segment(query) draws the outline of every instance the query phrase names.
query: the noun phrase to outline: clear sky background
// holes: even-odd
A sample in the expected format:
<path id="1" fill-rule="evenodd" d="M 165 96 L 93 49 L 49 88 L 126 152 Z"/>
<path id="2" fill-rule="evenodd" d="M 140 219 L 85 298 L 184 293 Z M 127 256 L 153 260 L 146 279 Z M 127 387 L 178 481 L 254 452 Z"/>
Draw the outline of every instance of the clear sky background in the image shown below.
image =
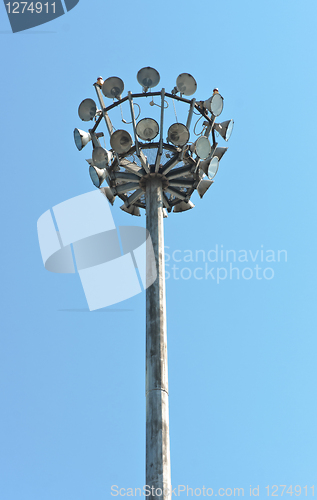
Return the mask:
<path id="1" fill-rule="evenodd" d="M 111 498 L 111 485 L 127 488 L 143 487 L 145 480 L 145 293 L 97 312 L 89 312 L 78 275 L 51 274 L 44 269 L 37 239 L 36 220 L 52 206 L 93 189 L 85 159 L 88 151 L 78 152 L 73 141 L 73 127 L 85 128 L 77 113 L 79 103 L 86 97 L 96 98 L 92 85 L 97 77 L 120 76 L 125 82 L 125 90 L 140 91 L 135 75 L 140 68 L 150 65 L 160 71 L 162 85 L 170 92 L 179 73 L 190 72 L 198 81 L 197 100 L 209 98 L 215 85 L 226 99 L 221 119 L 235 118 L 234 130 L 214 183 L 202 201 L 195 194 L 193 211 L 171 215 L 164 221 L 168 263 L 179 268 L 178 274 L 167 279 L 167 295 L 172 483 L 197 488 L 244 488 L 248 497 L 250 485 L 260 487 L 260 499 L 267 497 L 266 485 L 307 485 L 307 496 L 312 497 L 312 484 L 317 496 L 316 369 L 316 119 L 317 89 L 316 54 L 316 1 L 249 1 L 117 2 L 81 0 L 75 8 L 57 20 L 25 32 L 12 34 L 4 5 L 0 4 L 2 188 L 1 195 L 2 234 L 1 349 L 0 381 L 1 401 L 0 426 L 0 500 L 101 500 Z M 201 272 L 202 280 L 179 278 L 181 269 L 229 267 L 229 262 L 220 263 L 220 250 L 248 251 L 248 262 L 238 262 L 240 277 L 217 282 Z M 184 262 L 185 250 L 210 252 L 218 247 L 218 262 Z M 121 211 L 118 199 L 112 210 L 116 225 L 145 224 L 145 216 L 133 218 Z M 242 279 L 243 268 L 254 268 L 258 263 L 262 279 Z M 266 250 L 274 251 L 276 262 L 265 262 Z M 273 269 L 274 277 L 266 280 L 261 273 L 266 268 Z M 286 254 L 277 263 L 277 250 L 286 250 Z M 259 255 L 252 263 L 250 252 Z"/>

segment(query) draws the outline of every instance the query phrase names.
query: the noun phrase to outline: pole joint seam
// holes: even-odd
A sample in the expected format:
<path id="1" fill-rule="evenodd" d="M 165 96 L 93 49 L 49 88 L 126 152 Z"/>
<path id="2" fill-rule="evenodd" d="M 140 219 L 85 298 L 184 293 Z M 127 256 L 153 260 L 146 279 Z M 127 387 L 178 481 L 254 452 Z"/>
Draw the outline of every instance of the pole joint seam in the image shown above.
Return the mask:
<path id="1" fill-rule="evenodd" d="M 168 397 L 169 395 L 168 391 L 164 390 L 166 389 L 160 388 L 156 388 L 158 389 L 152 389 L 146 392 L 146 398 L 148 394 L 153 391 L 161 391 L 166 393 Z"/>

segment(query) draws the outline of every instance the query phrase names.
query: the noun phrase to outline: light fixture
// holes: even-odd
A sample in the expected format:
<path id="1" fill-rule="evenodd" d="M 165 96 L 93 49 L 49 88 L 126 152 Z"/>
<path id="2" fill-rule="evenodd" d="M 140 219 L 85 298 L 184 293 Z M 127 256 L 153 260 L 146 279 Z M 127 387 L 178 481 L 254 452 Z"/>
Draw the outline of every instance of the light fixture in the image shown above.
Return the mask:
<path id="1" fill-rule="evenodd" d="M 123 154 L 128 152 L 131 147 L 133 143 L 131 135 L 126 131 L 122 129 L 118 130 L 117 130 L 111 135 L 110 140 L 111 147 L 119 154 Z"/>
<path id="2" fill-rule="evenodd" d="M 175 123 L 170 126 L 168 130 L 168 141 L 175 145 L 176 146 L 183 146 L 188 142 L 189 138 L 189 132 L 188 128 L 184 125 L 180 123 Z"/>
<path id="3" fill-rule="evenodd" d="M 221 136 L 225 141 L 228 141 L 231 135 L 233 128 L 234 122 L 232 119 L 223 122 L 219 124 L 214 124 L 214 128 Z"/>
<path id="4" fill-rule="evenodd" d="M 83 100 L 79 106 L 78 111 L 79 116 L 81 120 L 85 121 L 89 121 L 93 119 L 97 111 L 97 107 L 96 104 L 93 99 L 88 98 L 84 100 Z"/>
<path id="5" fill-rule="evenodd" d="M 104 188 L 100 188 L 100 190 L 107 198 L 109 202 L 113 205 L 116 197 L 117 196 L 113 195 L 111 188 L 107 187 L 102 187 Z"/>
<path id="6" fill-rule="evenodd" d="M 201 199 L 202 198 L 206 192 L 210 187 L 213 183 L 214 181 L 207 179 L 202 179 L 199 183 L 197 187 L 197 191 Z"/>
<path id="7" fill-rule="evenodd" d="M 99 168 L 105 168 L 110 162 L 112 158 L 112 153 L 109 151 L 101 147 L 95 147 L 92 153 L 92 157 L 93 165 L 97 166 Z"/>
<path id="8" fill-rule="evenodd" d="M 115 98 L 120 99 L 122 93 L 124 89 L 124 83 L 121 78 L 115 77 L 108 77 L 104 82 L 102 86 L 102 91 L 103 93 L 106 97 L 114 99 Z"/>
<path id="9" fill-rule="evenodd" d="M 194 94 L 197 89 L 197 85 L 196 81 L 193 76 L 187 73 L 182 73 L 177 77 L 176 84 L 176 89 L 182 94 L 189 96 L 193 94 Z"/>
<path id="10" fill-rule="evenodd" d="M 134 206 L 136 205 L 130 205 L 128 208 L 124 203 L 123 205 L 119 207 L 124 211 L 132 215 L 136 216 L 140 216 L 140 212 L 139 207 Z"/>
<path id="11" fill-rule="evenodd" d="M 160 76 L 158 72 L 158 71 L 153 68 L 149 67 L 145 67 L 138 71 L 137 76 L 137 80 L 139 84 L 143 87 L 143 91 L 146 92 L 149 88 L 153 88 L 154 87 L 158 84 L 160 80 Z"/>
<path id="12" fill-rule="evenodd" d="M 136 132 L 140 139 L 147 141 L 149 141 L 153 139 L 158 135 L 159 131 L 159 126 L 157 122 L 153 119 L 149 118 L 145 118 L 141 120 L 140 120 L 136 126 Z"/>
<path id="13" fill-rule="evenodd" d="M 223 109 L 223 97 L 218 93 L 214 93 L 208 100 L 204 101 L 203 106 L 204 107 L 206 108 L 216 117 L 220 115 Z"/>
<path id="14" fill-rule="evenodd" d="M 211 145 L 207 137 L 205 136 L 200 136 L 190 147 L 191 152 L 195 152 L 200 159 L 205 160 L 210 155 L 211 151 Z"/>
<path id="15" fill-rule="evenodd" d="M 157 388 L 162 389 L 161 379 L 167 368 L 166 324 L 161 319 L 166 317 L 165 295 L 164 256 L 164 227 L 163 220 L 170 212 L 179 213 L 195 208 L 192 197 L 196 191 L 202 199 L 213 183 L 219 168 L 219 163 L 228 148 L 218 147 L 219 135 L 228 142 L 233 130 L 233 120 L 218 122 L 225 102 L 214 82 L 203 98 L 192 98 L 193 94 L 197 97 L 197 82 L 190 73 L 180 73 L 176 79 L 172 78 L 174 89 L 170 92 L 160 86 L 160 76 L 157 70 L 151 67 L 143 67 L 136 74 L 138 83 L 136 92 L 128 91 L 120 78 L 113 76 L 104 81 L 100 77 L 94 85 L 97 96 L 96 104 L 87 98 L 79 107 L 79 115 L 84 121 L 93 120 L 93 125 L 86 127 L 88 133 L 75 129 L 74 135 L 77 148 L 81 149 L 92 140 L 88 163 L 90 175 L 93 183 L 106 198 L 96 194 L 109 212 L 108 200 L 113 205 L 116 198 L 122 200 L 119 204 L 121 210 L 133 216 L 140 216 L 141 209 L 146 212 L 146 229 L 135 227 L 128 232 L 120 231 L 124 254 L 132 253 L 133 263 L 129 257 L 130 266 L 125 273 L 124 264 L 110 265 L 113 276 L 123 295 L 107 293 L 109 286 L 109 271 L 105 268 L 98 268 L 94 275 L 99 281 L 94 288 L 95 295 L 88 296 L 89 281 L 86 295 L 91 310 L 113 304 L 131 295 L 129 283 L 142 283 L 142 287 L 134 287 L 133 292 L 137 293 L 146 289 L 146 340 L 148 345 L 154 337 L 159 339 L 150 353 L 146 352 L 146 378 L 147 386 L 146 413 L 146 446 L 154 452 L 146 455 L 146 482 L 162 490 L 170 481 L 170 454 L 168 448 L 164 456 L 164 478 L 162 474 L 162 441 L 169 443 L 168 408 L 167 400 L 162 412 L 150 390 Z M 183 34 L 179 34 L 179 41 L 170 47 L 170 56 L 181 54 Z M 97 132 L 99 125 L 105 125 L 109 136 L 109 142 L 99 141 Z M 153 47 L 152 38 L 140 35 L 138 39 L 138 48 Z M 95 218 L 104 218 L 102 206 Z M 149 111 L 142 111 L 140 104 L 141 99 Z M 105 288 L 105 294 L 98 293 L 101 288 L 100 282 Z M 128 105 L 130 112 L 129 119 L 124 110 Z M 208 226 L 212 218 L 207 216 L 205 220 Z M 152 440 L 153 433 L 162 439 Z M 128 57 L 122 54 L 122 60 L 127 61 Z M 117 130 L 122 125 L 125 129 Z M 146 251 L 141 254 L 143 246 Z M 110 99 L 106 105 L 106 98 Z"/>
<path id="16" fill-rule="evenodd" d="M 219 161 L 220 161 L 218 156 L 213 156 L 213 157 L 199 163 L 199 168 L 203 173 L 207 175 L 209 179 L 213 179 L 213 178 L 216 174 L 218 170 L 219 165 Z"/>
<path id="17" fill-rule="evenodd" d="M 181 201 L 181 202 L 174 206 L 173 212 L 176 213 L 177 213 L 181 212 L 186 211 L 195 207 L 195 206 L 191 201 L 185 202 L 186 201 Z"/>
<path id="18" fill-rule="evenodd" d="M 91 133 L 88 133 L 79 129 L 75 128 L 74 131 L 74 138 L 76 146 L 79 151 L 83 149 L 92 138 L 90 134 Z"/>
<path id="19" fill-rule="evenodd" d="M 89 173 L 94 186 L 99 188 L 105 179 L 107 175 L 107 173 L 106 169 L 100 169 L 95 166 L 91 166 L 90 164 L 89 169 Z"/>
<path id="20" fill-rule="evenodd" d="M 227 147 L 217 147 L 214 152 L 213 155 L 213 156 L 218 157 L 219 161 L 221 160 L 221 159 L 228 149 Z"/>
<path id="21" fill-rule="evenodd" d="M 121 78 L 114 76 L 104 79 L 100 76 L 94 84 L 99 101 L 88 98 L 82 101 L 78 108 L 79 117 L 86 122 L 94 120 L 94 126 L 87 127 L 87 132 L 78 129 L 74 130 L 75 143 L 78 150 L 82 150 L 88 142 L 92 140 L 92 152 L 88 161 L 90 176 L 95 186 L 99 187 L 110 202 L 114 202 L 115 197 L 121 198 L 124 203 L 121 209 L 133 215 L 140 215 L 140 208 L 146 208 L 147 200 L 144 193 L 148 175 L 154 173 L 164 177 L 162 181 L 164 216 L 166 211 L 182 212 L 195 207 L 190 200 L 194 190 L 202 198 L 210 187 L 219 168 L 219 163 L 228 148 L 218 146 L 218 133 L 226 142 L 232 136 L 234 120 L 219 121 L 218 117 L 223 111 L 224 99 L 217 88 L 211 87 L 213 93 L 209 99 L 198 100 L 184 97 L 191 96 L 197 91 L 197 82 L 190 73 L 182 73 L 177 76 L 174 89 L 167 94 L 164 87 L 159 93 L 151 90 L 160 83 L 160 73 L 154 67 L 144 67 L 137 72 L 137 80 L 142 88 L 139 93 L 124 95 L 125 84 Z M 170 98 L 190 105 L 187 115 L 178 119 L 174 105 L 175 121 L 167 124 L 164 133 L 165 113 Z M 150 105 L 156 105 L 160 108 L 160 119 L 156 115 L 142 118 L 140 106 L 132 101 L 142 97 L 146 98 L 150 95 L 160 96 L 161 104 L 156 104 L 152 98 Z M 115 130 L 108 113 L 115 108 L 121 112 L 121 121 L 132 128 Z M 191 134 L 191 122 L 196 111 L 204 120 L 202 133 Z M 100 138 L 103 134 L 96 131 L 103 117 L 110 135 L 110 144 L 101 144 Z M 132 121 L 125 121 L 121 104 L 129 99 L 131 117 Z M 113 100 L 110 106 L 106 106 L 103 101 L 103 96 Z M 134 106 L 139 106 L 139 113 L 136 117 Z M 105 179 L 107 188 L 100 188 Z M 149 161 L 147 150 L 151 148 Z"/>
<path id="22" fill-rule="evenodd" d="M 219 166 L 219 160 L 217 156 L 214 156 L 211 160 L 208 166 L 207 173 L 208 178 L 211 180 L 214 178 L 217 173 Z"/>

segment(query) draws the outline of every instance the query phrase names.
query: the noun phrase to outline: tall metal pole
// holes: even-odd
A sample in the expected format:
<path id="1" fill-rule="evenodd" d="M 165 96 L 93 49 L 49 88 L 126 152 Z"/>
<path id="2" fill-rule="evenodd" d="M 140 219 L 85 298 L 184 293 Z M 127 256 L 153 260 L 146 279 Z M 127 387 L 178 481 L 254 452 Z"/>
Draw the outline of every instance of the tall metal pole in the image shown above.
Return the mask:
<path id="1" fill-rule="evenodd" d="M 157 268 L 157 279 L 146 291 L 146 485 L 151 488 L 150 500 L 158 499 L 171 500 L 171 479 L 170 456 L 169 421 L 167 346 L 165 278 L 164 247 L 163 218 L 162 183 L 161 176 L 157 174 L 148 174 L 146 182 L 146 226 L 151 236 Z M 162 496 L 158 495 L 162 489 Z"/>
<path id="2" fill-rule="evenodd" d="M 169 423 L 167 345 L 163 216 L 163 205 L 170 212 L 183 212 L 195 207 L 190 198 L 196 189 L 201 199 L 211 185 L 218 170 L 219 161 L 228 148 L 219 147 L 215 139 L 216 130 L 226 142 L 230 137 L 234 123 L 232 119 L 221 123 L 215 123 L 215 119 L 222 113 L 223 98 L 216 87 L 210 99 L 199 101 L 183 98 L 193 94 L 197 87 L 196 79 L 188 73 L 180 74 L 171 93 L 167 93 L 164 88 L 159 92 L 151 92 L 160 80 L 159 71 L 150 67 L 145 67 L 137 72 L 137 80 L 143 89 L 142 93 L 133 94 L 129 91 L 126 97 L 120 96 L 124 89 L 124 82 L 119 77 L 109 77 L 104 82 L 100 76 L 94 84 L 102 110 L 97 110 L 96 103 L 91 99 L 82 100 L 78 110 L 79 116 L 84 122 L 95 118 L 95 126 L 87 133 L 76 128 L 74 134 L 76 147 L 80 152 L 91 139 L 94 149 L 92 160 L 88 160 L 90 177 L 96 187 L 100 188 L 105 179 L 110 187 L 101 188 L 112 205 L 117 195 L 124 203 L 120 208 L 131 215 L 140 216 L 140 208 L 146 210 L 146 226 L 151 238 L 147 238 L 146 272 L 147 276 L 146 291 L 146 485 L 151 489 L 146 491 L 146 496 L 151 500 L 172 500 L 171 480 Z M 161 95 L 160 125 L 151 117 L 135 121 L 134 99 L 153 97 L 150 105 L 155 105 L 153 98 Z M 168 129 L 165 144 L 164 113 L 170 99 L 178 101 L 190 106 L 186 123 L 174 123 Z M 132 123 L 134 142 L 127 129 L 114 130 L 108 112 L 120 105 L 129 100 L 132 122 L 125 122 L 121 111 L 122 123 Z M 101 148 L 98 139 L 104 133 L 95 133 L 104 117 L 110 137 L 111 148 L 108 152 Z M 189 142 L 191 124 L 194 113 L 201 115 L 193 128 L 194 135 L 199 120 L 203 117 L 201 136 L 193 143 Z M 106 108 L 101 92 L 114 102 Z M 150 159 L 156 153 L 155 161 L 150 164 L 145 153 L 151 149 Z M 152 142 L 159 135 L 159 142 Z M 179 162 L 183 165 L 174 169 Z M 209 140 L 212 136 L 212 146 Z"/>

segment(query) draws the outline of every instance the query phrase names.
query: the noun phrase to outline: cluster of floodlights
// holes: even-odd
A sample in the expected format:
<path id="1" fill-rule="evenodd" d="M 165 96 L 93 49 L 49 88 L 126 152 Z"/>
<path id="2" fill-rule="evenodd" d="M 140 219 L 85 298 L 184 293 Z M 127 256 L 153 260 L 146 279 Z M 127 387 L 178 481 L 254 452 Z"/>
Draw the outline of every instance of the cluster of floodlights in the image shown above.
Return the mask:
<path id="1" fill-rule="evenodd" d="M 122 98 L 124 82 L 119 77 L 111 77 L 104 80 L 100 76 L 94 84 L 101 109 L 97 109 L 95 101 L 89 98 L 82 101 L 77 112 L 82 121 L 95 121 L 94 126 L 86 132 L 76 128 L 74 132 L 75 144 L 80 151 L 91 141 L 93 147 L 92 158 L 88 160 L 90 177 L 94 185 L 102 190 L 112 205 L 117 195 L 124 203 L 120 208 L 132 215 L 140 215 L 140 208 L 146 208 L 145 192 L 147 179 L 151 176 L 159 176 L 162 181 L 164 216 L 168 216 L 166 211 L 182 212 L 195 207 L 189 199 L 196 188 L 201 199 L 211 185 L 218 170 L 220 160 L 228 148 L 217 146 L 215 131 L 227 142 L 233 129 L 233 120 L 228 120 L 221 123 L 215 123 L 216 118 L 220 115 L 223 109 L 223 98 L 217 89 L 214 89 L 212 96 L 204 101 L 189 100 L 182 96 L 193 95 L 198 86 L 193 76 L 187 73 L 180 74 L 172 91 L 168 93 L 163 89 L 159 92 L 150 91 L 160 82 L 160 75 L 154 68 L 144 67 L 137 74 L 137 79 L 142 88 L 142 93 L 133 94 L 129 91 L 127 96 Z M 167 137 L 164 141 L 164 112 L 170 99 L 189 105 L 186 124 L 176 122 L 170 125 L 167 131 Z M 134 139 L 126 129 L 114 130 L 108 112 L 125 102 L 129 102 Z M 151 105 L 155 104 L 152 97 L 160 96 L 160 124 L 152 118 L 145 117 L 136 122 L 135 111 L 136 105 L 140 116 L 141 108 L 134 100 L 152 95 Z M 204 119 L 201 132 L 195 135 L 199 137 L 193 142 L 189 142 L 191 122 L 194 114 Z M 99 139 L 104 136 L 103 132 L 97 132 L 97 127 L 104 118 L 110 138 L 110 146 L 109 150 L 102 147 Z M 102 96 L 112 99 L 112 103 L 106 107 Z M 105 180 L 108 187 L 101 187 Z M 122 117 L 123 123 L 128 124 Z"/>

